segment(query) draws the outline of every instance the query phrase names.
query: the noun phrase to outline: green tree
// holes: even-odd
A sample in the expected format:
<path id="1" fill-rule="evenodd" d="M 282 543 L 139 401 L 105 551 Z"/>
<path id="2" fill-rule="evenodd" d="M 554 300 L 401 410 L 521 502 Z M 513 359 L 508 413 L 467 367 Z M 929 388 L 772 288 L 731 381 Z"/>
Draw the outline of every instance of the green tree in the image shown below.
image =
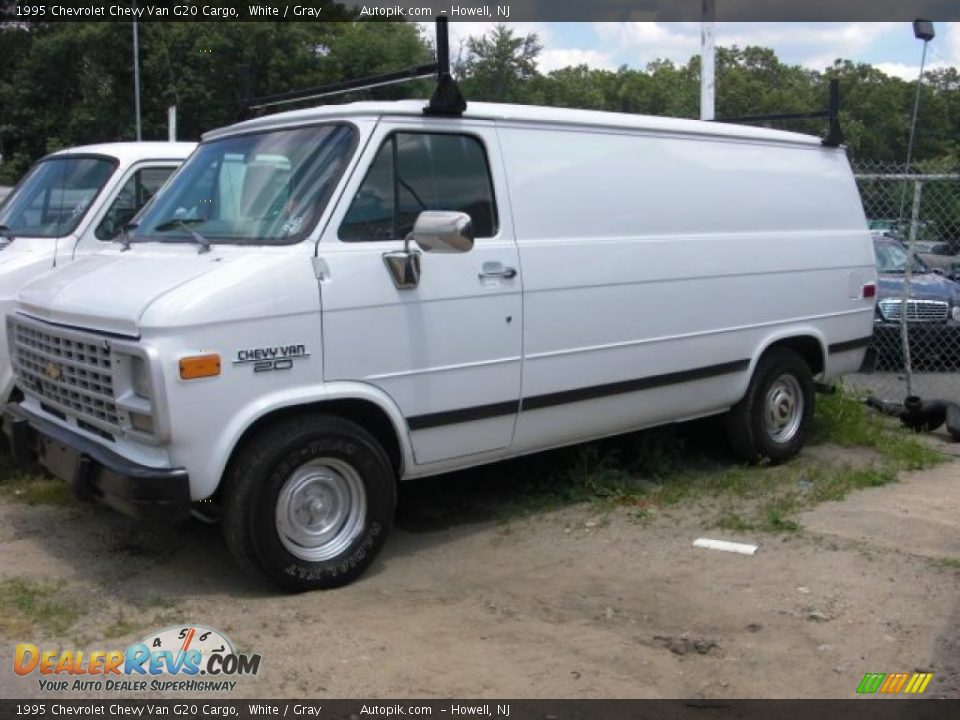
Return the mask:
<path id="1" fill-rule="evenodd" d="M 612 73 L 600 70 L 592 70 L 586 64 L 552 71 L 546 76 L 537 76 L 531 84 L 535 95 L 542 104 L 557 107 L 592 109 L 609 109 L 601 78 Z"/>
<path id="2" fill-rule="evenodd" d="M 240 120 L 246 98 L 376 74 L 430 61 L 430 43 L 412 23 L 392 22 L 228 23 L 150 23 L 140 24 L 144 138 L 166 138 L 166 107 L 177 104 L 180 137 L 196 140 L 202 132 Z M 36 23 L 0 26 L 0 149 L 6 161 L 0 166 L 0 182 L 13 182 L 37 157 L 64 146 L 134 138 L 132 47 L 129 23 Z M 681 65 L 661 59 L 641 69 L 622 67 L 614 72 L 580 65 L 542 73 L 537 69 L 542 47 L 536 34 L 519 35 L 501 24 L 488 35 L 466 41 L 454 69 L 468 100 L 540 104 L 691 118 L 699 116 L 699 56 Z M 888 161 L 904 160 L 916 83 L 888 76 L 869 64 L 838 60 L 822 74 L 782 62 L 770 48 L 750 47 L 717 48 L 717 110 L 720 117 L 806 111 L 826 107 L 829 79 L 839 79 L 842 93 L 842 124 L 852 157 Z M 946 67 L 925 74 L 915 152 L 916 161 L 956 162 L 960 154 L 960 72 Z M 429 96 L 433 84 L 426 79 L 302 104 Z M 785 129 L 822 134 L 823 121 L 780 124 Z M 327 18 L 349 20 L 352 16 L 340 7 L 328 3 Z"/>
<path id="3" fill-rule="evenodd" d="M 312 22 L 308 23 L 154 22 L 140 24 L 141 90 L 143 139 L 166 139 L 167 106 L 178 106 L 178 135 L 185 139 L 198 139 L 202 132 L 241 120 L 246 97 L 270 94 L 392 70 L 428 61 L 431 53 L 414 25 L 403 23 Z M 34 160 L 47 153 L 71 145 L 135 139 L 132 35 L 129 23 L 39 23 L 28 26 L 0 26 L 0 44 L 4 49 L 4 62 L 0 64 L 0 148 L 6 160 L 0 167 L 0 182 L 14 182 Z M 399 86 L 327 100 L 333 102 L 369 97 L 396 98 L 425 93 L 424 87 Z M 331 5 L 330 17 L 349 17 Z"/>
<path id="4" fill-rule="evenodd" d="M 538 36 L 534 33 L 520 37 L 504 25 L 498 24 L 489 35 L 471 38 L 467 41 L 465 55 L 457 64 L 456 70 L 468 100 L 507 102 L 530 102 L 533 94 L 532 81 L 538 77 L 537 59 L 542 49 Z"/>

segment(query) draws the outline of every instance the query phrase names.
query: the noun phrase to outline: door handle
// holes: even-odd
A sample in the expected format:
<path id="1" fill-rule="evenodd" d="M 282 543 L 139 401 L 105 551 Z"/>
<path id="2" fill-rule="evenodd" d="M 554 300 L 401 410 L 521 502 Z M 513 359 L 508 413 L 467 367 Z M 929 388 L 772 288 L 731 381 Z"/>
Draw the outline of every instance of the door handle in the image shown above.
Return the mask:
<path id="1" fill-rule="evenodd" d="M 503 267 L 498 265 L 497 269 L 485 269 L 477 275 L 481 280 L 488 279 L 513 279 L 517 274 L 516 269 L 511 267 Z"/>

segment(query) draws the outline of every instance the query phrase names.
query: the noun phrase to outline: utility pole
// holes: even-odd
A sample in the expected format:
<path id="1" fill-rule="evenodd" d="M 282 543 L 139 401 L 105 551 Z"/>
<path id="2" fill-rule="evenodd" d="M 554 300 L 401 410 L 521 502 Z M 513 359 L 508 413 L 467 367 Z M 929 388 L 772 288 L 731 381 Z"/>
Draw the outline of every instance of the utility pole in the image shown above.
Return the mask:
<path id="1" fill-rule="evenodd" d="M 917 234 L 922 194 L 922 183 L 919 179 L 914 181 L 914 195 L 910 223 L 906 242 L 908 253 L 901 296 L 900 317 L 900 325 L 907 396 L 913 396 L 912 377 L 912 369 L 908 323 L 909 299 L 911 295 L 911 288 L 913 257 L 913 249 Z M 931 21 L 917 18 L 912 25 L 915 37 L 923 41 L 923 47 L 921 63 L 912 115 L 906 162 L 904 173 L 910 173 L 913 155 L 921 89 L 928 44 L 935 36 L 934 26 Z M 906 194 L 906 186 L 901 194 L 901 203 L 897 229 L 902 228 Z"/>
<path id="2" fill-rule="evenodd" d="M 915 95 L 908 146 L 905 172 L 909 174 L 913 156 L 915 137 L 923 75 L 929 42 L 935 37 L 934 27 L 932 21 L 918 19 L 913 22 L 914 37 L 923 41 L 922 57 Z"/>
<path id="3" fill-rule="evenodd" d="M 138 23 L 135 18 L 132 24 L 133 39 L 134 71 L 135 93 L 135 111 L 136 139 L 138 142 L 142 140 L 141 117 L 140 90 L 139 42 L 138 33 Z M 136 17 L 136 0 L 133 0 L 134 17 Z"/>
<path id="4" fill-rule="evenodd" d="M 715 0 L 702 0 L 701 45 L 700 120 L 714 120 L 715 114 Z"/>

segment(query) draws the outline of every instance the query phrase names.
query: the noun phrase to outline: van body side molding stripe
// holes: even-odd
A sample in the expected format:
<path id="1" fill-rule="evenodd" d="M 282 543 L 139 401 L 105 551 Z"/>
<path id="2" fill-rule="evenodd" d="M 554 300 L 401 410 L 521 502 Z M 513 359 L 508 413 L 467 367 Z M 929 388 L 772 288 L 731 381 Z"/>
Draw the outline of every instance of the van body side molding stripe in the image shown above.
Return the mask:
<path id="1" fill-rule="evenodd" d="M 407 420 L 410 430 L 415 431 L 447 425 L 481 420 L 496 417 L 516 414 L 520 409 L 520 401 L 509 401 L 500 403 L 439 412 L 410 417 Z"/>
<path id="2" fill-rule="evenodd" d="M 828 353 L 838 353 L 867 347 L 871 345 L 873 341 L 873 335 L 852 340 L 832 344 L 828 346 Z"/>
<path id="3" fill-rule="evenodd" d="M 676 372 L 607 384 L 588 387 L 524 398 L 522 402 L 522 411 L 536 410 L 563 404 L 634 392 L 699 380 L 746 370 L 750 364 L 750 359 L 736 361 Z"/>
<path id="4" fill-rule="evenodd" d="M 524 398 L 521 403 L 512 401 L 409 417 L 407 421 L 411 431 L 427 429 L 452 424 L 474 421 L 566 404 L 700 380 L 743 371 L 749 368 L 750 359 L 736 361 L 682 371 L 587 387 Z"/>

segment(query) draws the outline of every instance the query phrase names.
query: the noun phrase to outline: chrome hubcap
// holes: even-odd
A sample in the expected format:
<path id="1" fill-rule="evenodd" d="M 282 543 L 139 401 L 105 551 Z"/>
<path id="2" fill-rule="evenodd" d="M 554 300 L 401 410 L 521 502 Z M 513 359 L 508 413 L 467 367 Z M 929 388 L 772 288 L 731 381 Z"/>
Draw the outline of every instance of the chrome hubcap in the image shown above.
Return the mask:
<path id="1" fill-rule="evenodd" d="M 770 438 L 779 443 L 788 443 L 797 433 L 801 424 L 804 411 L 804 398 L 799 382 L 793 375 L 785 374 L 778 377 L 771 385 L 766 395 L 764 417 L 766 430 Z"/>
<path id="2" fill-rule="evenodd" d="M 286 481 L 279 495 L 276 510 L 276 526 L 281 543 L 294 557 L 311 562 L 320 562 L 336 557 L 345 551 L 362 530 L 366 513 L 366 496 L 364 486 L 358 473 L 350 464 L 334 458 L 318 458 L 298 467 Z"/>

